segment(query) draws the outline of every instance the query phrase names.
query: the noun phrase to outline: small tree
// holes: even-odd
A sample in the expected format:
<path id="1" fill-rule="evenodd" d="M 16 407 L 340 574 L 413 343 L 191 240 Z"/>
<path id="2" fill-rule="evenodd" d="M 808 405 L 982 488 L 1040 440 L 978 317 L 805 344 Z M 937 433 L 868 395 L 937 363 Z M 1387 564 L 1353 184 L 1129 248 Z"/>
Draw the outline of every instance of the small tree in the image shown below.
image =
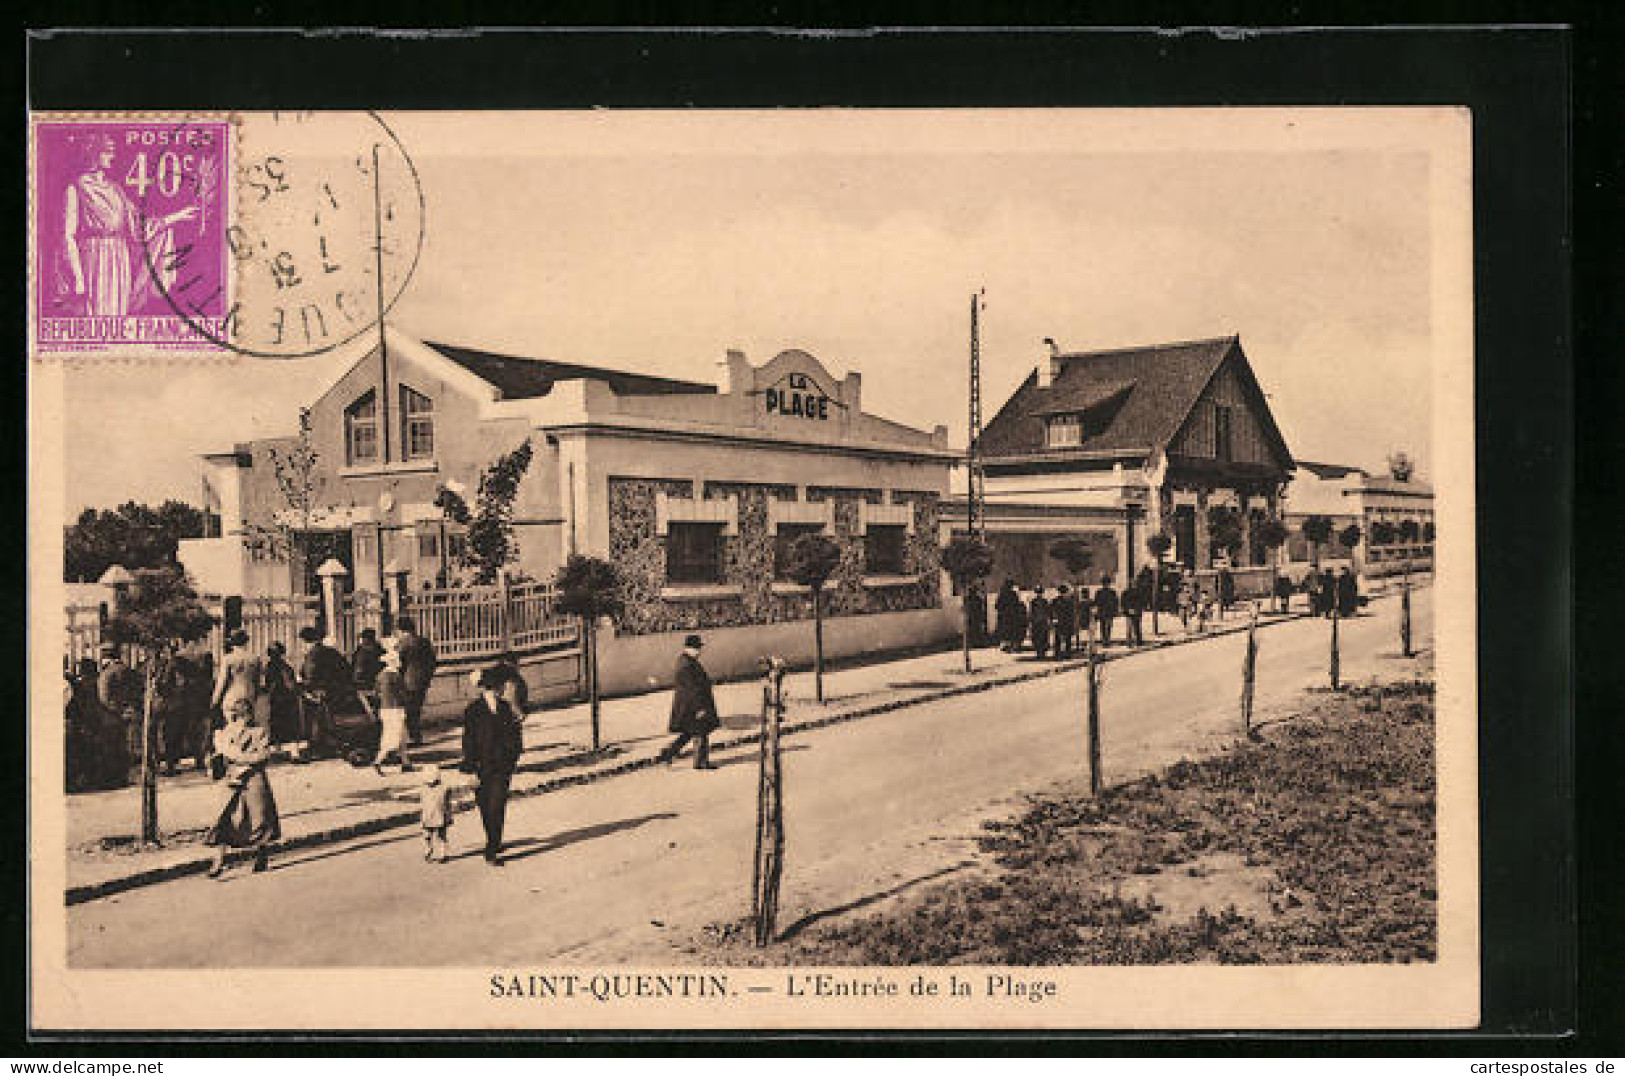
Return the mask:
<path id="1" fill-rule="evenodd" d="M 958 587 L 963 598 L 962 643 L 964 671 L 969 674 L 972 670 L 970 651 L 971 625 L 971 590 L 991 573 L 994 561 L 993 553 L 985 541 L 973 536 L 956 536 L 941 551 L 942 566 Z"/>
<path id="2" fill-rule="evenodd" d="M 1158 615 L 1162 595 L 1160 582 L 1161 566 L 1165 557 L 1173 545 L 1172 537 L 1165 531 L 1159 531 L 1147 538 L 1147 547 L 1153 556 L 1153 592 L 1150 598 L 1152 617 L 1152 630 L 1154 635 L 1160 634 Z"/>
<path id="3" fill-rule="evenodd" d="M 1373 547 L 1393 545 L 1397 537 L 1397 530 L 1394 524 L 1385 520 L 1378 520 L 1371 525 L 1370 532 L 1370 542 Z"/>
<path id="4" fill-rule="evenodd" d="M 824 666 L 822 590 L 838 569 L 841 561 L 841 548 L 829 537 L 818 533 L 801 535 L 791 545 L 788 555 L 787 575 L 795 583 L 809 587 L 812 599 L 815 633 L 815 697 L 821 704 L 824 700 L 823 672 Z"/>
<path id="5" fill-rule="evenodd" d="M 1305 519 L 1300 528 L 1302 534 L 1310 544 L 1312 565 L 1317 569 L 1320 564 L 1320 553 L 1323 546 L 1330 542 L 1333 529 L 1332 521 L 1324 515 L 1314 514 Z"/>
<path id="6" fill-rule="evenodd" d="M 1421 538 L 1424 543 L 1432 543 L 1435 539 L 1436 532 L 1435 525 L 1432 521 L 1426 521 L 1421 526 Z"/>
<path id="7" fill-rule="evenodd" d="M 1338 532 L 1337 538 L 1339 543 L 1345 550 L 1350 557 L 1354 549 L 1361 542 L 1362 530 L 1358 524 L 1351 523 Z"/>
<path id="8" fill-rule="evenodd" d="M 591 721 L 592 750 L 601 748 L 599 683 L 596 638 L 597 623 L 602 617 L 619 615 L 623 607 L 620 577 L 614 565 L 606 560 L 573 553 L 556 574 L 554 582 L 557 594 L 555 607 L 561 612 L 580 617 L 582 622 L 582 643 L 585 657 Z"/>
<path id="9" fill-rule="evenodd" d="M 1276 554 L 1289 538 L 1289 530 L 1279 518 L 1271 517 L 1259 520 L 1253 531 L 1253 541 L 1270 554 L 1271 568 L 1271 594 L 1276 593 L 1279 570 L 1278 558 Z"/>
<path id="10" fill-rule="evenodd" d="M 1236 509 L 1221 505 L 1211 506 L 1208 513 L 1210 555 L 1225 554 L 1233 563 L 1243 543 L 1243 531 L 1240 513 Z"/>
<path id="11" fill-rule="evenodd" d="M 268 452 L 277 489 L 287 510 L 274 514 L 269 523 L 251 522 L 245 527 L 245 545 L 256 555 L 286 562 L 292 571 L 301 566 L 302 553 L 295 535 L 309 534 L 318 508 L 326 480 L 319 470 L 320 456 L 313 444 L 312 413 L 308 407 L 299 410 L 299 432 L 287 448 L 271 447 Z"/>
<path id="12" fill-rule="evenodd" d="M 507 564 L 517 559 L 518 551 L 514 540 L 512 519 L 513 507 L 521 482 L 532 460 L 533 452 L 531 441 L 527 438 L 519 447 L 500 457 L 481 474 L 476 499 L 476 506 L 469 520 L 463 564 L 474 569 L 476 582 L 486 584 L 494 582 Z"/>
<path id="13" fill-rule="evenodd" d="M 1088 542 L 1075 536 L 1056 540 L 1049 548 L 1049 556 L 1063 565 L 1069 578 L 1076 584 L 1080 583 L 1085 573 L 1094 565 L 1094 547 Z"/>
<path id="14" fill-rule="evenodd" d="M 144 845 L 158 842 L 156 730 L 154 726 L 154 707 L 160 684 L 168 682 L 169 665 L 178 646 L 206 637 L 216 619 L 201 606 L 183 571 L 177 566 L 138 570 L 133 582 L 103 629 L 104 641 L 135 647 L 144 681 L 141 742 L 140 841 Z"/>

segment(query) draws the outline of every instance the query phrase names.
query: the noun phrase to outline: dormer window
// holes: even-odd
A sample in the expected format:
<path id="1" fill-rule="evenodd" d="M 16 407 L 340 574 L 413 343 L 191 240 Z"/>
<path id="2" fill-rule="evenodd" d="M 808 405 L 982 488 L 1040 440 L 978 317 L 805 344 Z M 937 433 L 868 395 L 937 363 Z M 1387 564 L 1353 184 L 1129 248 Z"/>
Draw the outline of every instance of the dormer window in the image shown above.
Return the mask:
<path id="1" fill-rule="evenodd" d="M 433 459 L 434 453 L 433 401 L 428 397 L 402 384 L 400 392 L 401 434 L 401 459 L 407 461 Z"/>
<path id="2" fill-rule="evenodd" d="M 345 427 L 346 459 L 351 466 L 376 462 L 379 455 L 379 443 L 376 393 L 369 390 L 347 408 L 344 415 Z"/>
<path id="3" fill-rule="evenodd" d="M 1046 427 L 1046 446 L 1052 448 L 1080 447 L 1082 443 L 1082 417 L 1078 413 L 1055 415 L 1048 417 Z"/>

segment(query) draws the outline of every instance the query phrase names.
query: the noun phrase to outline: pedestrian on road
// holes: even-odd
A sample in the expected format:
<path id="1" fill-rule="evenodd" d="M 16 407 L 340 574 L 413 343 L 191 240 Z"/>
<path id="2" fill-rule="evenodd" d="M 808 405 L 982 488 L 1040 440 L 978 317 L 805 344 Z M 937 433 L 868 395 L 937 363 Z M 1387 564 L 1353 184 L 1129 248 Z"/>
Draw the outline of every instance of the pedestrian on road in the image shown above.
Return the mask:
<path id="1" fill-rule="evenodd" d="M 406 745 L 406 726 L 405 693 L 398 650 L 391 639 L 391 646 L 380 648 L 382 652 L 381 667 L 375 678 L 378 695 L 378 715 L 381 726 L 379 744 L 373 762 L 374 770 L 382 777 L 384 762 L 392 755 L 397 758 L 403 774 L 414 770 Z"/>
<path id="2" fill-rule="evenodd" d="M 528 685 L 524 679 L 516 657 L 510 653 L 503 653 L 497 659 L 496 665 L 503 677 L 503 684 L 500 693 L 509 704 L 522 722 L 528 710 Z"/>
<path id="3" fill-rule="evenodd" d="M 1122 611 L 1126 620 L 1128 641 L 1131 646 L 1143 646 L 1142 623 L 1141 619 L 1151 584 L 1150 578 L 1143 571 L 1125 590 L 1122 597 Z"/>
<path id="4" fill-rule="evenodd" d="M 1005 580 L 995 600 L 995 632 L 1002 651 L 1009 652 L 1019 647 L 1019 641 L 1025 634 L 1024 609 L 1021 599 L 1013 583 L 1009 580 Z M 1018 631 L 1018 621 L 1022 622 Z"/>
<path id="5" fill-rule="evenodd" d="M 1051 602 L 1051 613 L 1055 638 L 1055 653 L 1057 657 L 1069 656 L 1075 651 L 1077 630 L 1077 599 L 1067 584 L 1062 584 L 1058 589 L 1057 597 Z"/>
<path id="6" fill-rule="evenodd" d="M 1336 581 L 1336 599 L 1338 603 L 1340 617 L 1349 618 L 1356 616 L 1358 612 L 1359 598 L 1358 581 L 1349 568 L 1344 567 Z"/>
<path id="7" fill-rule="evenodd" d="M 104 753 L 113 787 L 123 787 L 130 779 L 130 768 L 140 748 L 140 710 L 144 694 L 143 678 L 124 661 L 117 646 L 111 643 L 103 643 L 100 648 L 102 661 L 97 680 L 98 699 L 104 711 Z"/>
<path id="8" fill-rule="evenodd" d="M 1229 606 L 1234 603 L 1236 594 L 1235 589 L 1235 582 L 1233 574 L 1228 566 L 1223 566 L 1218 570 L 1217 582 L 1219 610 L 1221 617 L 1227 614 Z"/>
<path id="9" fill-rule="evenodd" d="M 1199 588 L 1192 569 L 1184 568 L 1177 595 L 1178 607 L 1182 628 L 1188 632 L 1191 617 L 1195 614 L 1199 599 Z"/>
<path id="10" fill-rule="evenodd" d="M 677 661 L 674 677 L 674 691 L 668 727 L 677 737 L 656 757 L 659 762 L 671 764 L 691 738 L 696 741 L 695 769 L 715 769 L 709 759 L 709 734 L 720 726 L 711 679 L 700 660 L 703 641 L 699 634 L 690 634 L 685 638 L 684 649 Z"/>
<path id="11" fill-rule="evenodd" d="M 330 638 L 324 638 L 316 627 L 306 627 L 300 631 L 300 637 L 308 646 L 301 666 L 300 679 L 307 701 L 304 709 L 307 750 L 310 755 L 325 753 L 331 747 L 334 733 L 334 715 L 340 706 L 349 703 L 354 695 L 354 682 L 348 663 Z"/>
<path id="12" fill-rule="evenodd" d="M 280 641 L 273 641 L 268 648 L 264 671 L 266 695 L 268 700 L 269 730 L 273 748 L 295 742 L 301 738 L 297 677 L 295 671 L 286 659 L 286 646 Z"/>
<path id="13" fill-rule="evenodd" d="M 422 711 L 427 692 L 432 682 L 437 661 L 436 651 L 430 640 L 417 633 L 412 617 L 402 616 L 397 621 L 397 646 L 401 660 L 401 672 L 406 693 L 405 702 L 407 730 L 412 747 L 423 744 L 422 731 Z"/>
<path id="14" fill-rule="evenodd" d="M 1278 612 L 1284 614 L 1289 611 L 1290 603 L 1290 598 L 1293 592 L 1293 588 L 1290 578 L 1284 574 L 1277 574 L 1274 583 L 1274 592 L 1277 602 Z"/>
<path id="15" fill-rule="evenodd" d="M 226 723 L 214 736 L 215 753 L 224 760 L 224 801 L 215 821 L 205 836 L 205 843 L 215 848 L 214 861 L 208 873 L 210 878 L 218 878 L 223 872 L 228 848 L 250 848 L 255 850 L 253 870 L 257 873 L 267 870 L 268 845 L 280 837 L 279 813 L 266 772 L 271 753 L 268 729 L 258 722 L 251 702 L 238 697 L 227 715 Z"/>
<path id="16" fill-rule="evenodd" d="M 1322 610 L 1324 616 L 1330 617 L 1338 610 L 1337 580 L 1332 569 L 1328 567 L 1321 573 L 1320 582 L 1320 587 Z"/>
<path id="17" fill-rule="evenodd" d="M 1103 647 L 1110 646 L 1114 620 L 1120 612 L 1118 595 L 1109 579 L 1105 579 L 1095 594 L 1094 600 L 1096 619 L 1098 620 L 1101 643 Z"/>
<path id="18" fill-rule="evenodd" d="M 267 716 L 262 708 L 261 701 L 265 683 L 264 660 L 249 650 L 249 637 L 246 631 L 240 628 L 231 633 L 229 639 L 232 649 L 222 662 L 216 674 L 215 688 L 210 705 L 218 708 L 223 715 L 231 715 L 239 701 L 247 701 L 252 722 L 264 724 Z"/>
<path id="19" fill-rule="evenodd" d="M 351 663 L 355 678 L 356 686 L 360 691 L 371 691 L 375 689 L 377 677 L 384 665 L 384 646 L 379 642 L 375 629 L 369 627 L 362 630 L 358 644 L 352 654 Z"/>
<path id="20" fill-rule="evenodd" d="M 1051 639 L 1052 622 L 1049 599 L 1045 596 L 1045 588 L 1038 586 L 1028 608 L 1029 630 L 1035 654 L 1040 660 L 1048 656 Z"/>
<path id="21" fill-rule="evenodd" d="M 452 815 L 449 802 L 450 790 L 448 784 L 443 780 L 439 765 L 431 763 L 424 767 L 423 784 L 419 792 L 420 823 L 425 839 L 425 861 L 444 863 L 447 857 L 447 837 Z"/>
<path id="22" fill-rule="evenodd" d="M 486 837 L 484 857 L 491 866 L 500 866 L 506 808 L 511 779 L 522 751 L 521 725 L 509 704 L 500 697 L 501 675 L 495 668 L 482 671 L 479 680 L 481 697 L 468 704 L 463 716 L 462 771 L 476 776 L 476 799 Z"/>
<path id="23" fill-rule="evenodd" d="M 1094 624 L 1094 601 L 1087 584 L 1080 584 L 1076 592 L 1077 618 L 1077 629 L 1078 637 L 1085 641 L 1086 645 L 1093 646 Z"/>

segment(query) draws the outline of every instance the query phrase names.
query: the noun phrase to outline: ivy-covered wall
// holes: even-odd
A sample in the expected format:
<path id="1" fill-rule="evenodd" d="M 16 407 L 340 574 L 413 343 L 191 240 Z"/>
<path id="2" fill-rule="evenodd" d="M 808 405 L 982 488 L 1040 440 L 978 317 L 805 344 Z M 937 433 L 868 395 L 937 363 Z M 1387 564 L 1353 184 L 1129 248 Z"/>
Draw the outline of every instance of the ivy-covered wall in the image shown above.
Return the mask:
<path id="1" fill-rule="evenodd" d="M 700 493 L 707 498 L 738 497 L 738 535 L 722 537 L 722 584 L 743 588 L 740 594 L 714 598 L 669 600 L 660 596 L 667 583 L 665 539 L 656 534 L 656 495 L 661 492 L 672 498 L 692 497 L 696 492 L 687 481 L 613 477 L 608 480 L 610 557 L 622 573 L 625 608 L 618 629 L 628 634 L 647 634 L 811 619 L 812 597 L 805 593 L 780 593 L 774 589 L 774 535 L 770 532 L 768 506 L 772 499 L 794 500 L 794 487 L 743 483 L 706 483 Z M 835 540 L 842 550 L 841 566 L 824 591 L 825 615 L 836 616 L 933 608 L 940 605 L 937 494 L 896 492 L 895 502 L 913 504 L 915 525 L 905 548 L 906 572 L 919 580 L 906 585 L 869 588 L 863 585 L 864 543 L 859 527 L 859 502 L 882 503 L 882 490 L 808 488 L 809 501 L 834 500 Z"/>

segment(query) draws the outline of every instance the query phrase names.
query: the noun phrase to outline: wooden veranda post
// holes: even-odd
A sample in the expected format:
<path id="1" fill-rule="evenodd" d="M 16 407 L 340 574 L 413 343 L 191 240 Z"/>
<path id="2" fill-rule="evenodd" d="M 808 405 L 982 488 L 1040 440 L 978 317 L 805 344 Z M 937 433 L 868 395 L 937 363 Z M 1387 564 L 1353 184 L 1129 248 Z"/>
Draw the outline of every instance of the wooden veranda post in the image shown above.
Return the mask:
<path id="1" fill-rule="evenodd" d="M 777 656 L 764 659 L 763 700 L 763 724 L 760 742 L 760 759 L 752 897 L 752 914 L 755 944 L 759 947 L 768 945 L 774 938 L 780 885 L 782 878 L 784 839 L 780 729 L 783 706 L 784 661 Z"/>

